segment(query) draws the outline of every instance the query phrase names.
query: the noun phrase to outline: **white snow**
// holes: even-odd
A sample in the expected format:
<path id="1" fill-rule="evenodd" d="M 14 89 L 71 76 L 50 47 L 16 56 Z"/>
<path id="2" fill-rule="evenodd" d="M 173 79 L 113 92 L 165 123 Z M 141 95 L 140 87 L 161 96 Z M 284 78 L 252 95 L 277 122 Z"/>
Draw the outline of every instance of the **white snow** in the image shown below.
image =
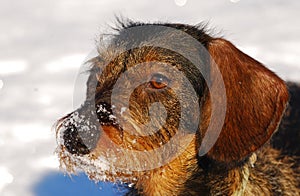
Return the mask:
<path id="1" fill-rule="evenodd" d="M 28 69 L 28 63 L 24 60 L 11 60 L 1 61 L 0 59 L 0 75 L 8 75 L 15 74 L 23 72 L 27 69 Z"/>
<path id="2" fill-rule="evenodd" d="M 127 109 L 127 107 L 121 107 L 120 113 L 122 117 L 123 115 L 123 114 Z"/>
<path id="3" fill-rule="evenodd" d="M 18 125 L 12 126 L 10 134 L 13 140 L 14 138 L 15 142 L 20 142 L 25 143 L 38 141 L 47 140 L 51 139 L 53 135 L 51 133 L 51 129 L 49 129 L 49 127 L 44 126 L 40 124 L 20 124 Z"/>
<path id="4" fill-rule="evenodd" d="M 12 183 L 14 179 L 14 176 L 10 173 L 6 167 L 0 166 L 0 193 L 4 187 L 8 184 Z"/>
<path id="5" fill-rule="evenodd" d="M 79 68 L 85 60 L 86 54 L 76 54 L 74 55 L 66 56 L 59 59 L 55 61 L 48 63 L 45 65 L 46 71 L 50 72 L 55 73 L 61 72 L 69 70 L 74 70 L 74 68 L 80 69 Z"/>
<path id="6" fill-rule="evenodd" d="M 0 90 L 3 88 L 4 84 L 3 80 L 1 78 L 0 80 Z"/>
<path id="7" fill-rule="evenodd" d="M 105 112 L 103 113 L 107 112 L 106 108 L 101 105 L 100 105 L 97 111 L 98 112 Z"/>

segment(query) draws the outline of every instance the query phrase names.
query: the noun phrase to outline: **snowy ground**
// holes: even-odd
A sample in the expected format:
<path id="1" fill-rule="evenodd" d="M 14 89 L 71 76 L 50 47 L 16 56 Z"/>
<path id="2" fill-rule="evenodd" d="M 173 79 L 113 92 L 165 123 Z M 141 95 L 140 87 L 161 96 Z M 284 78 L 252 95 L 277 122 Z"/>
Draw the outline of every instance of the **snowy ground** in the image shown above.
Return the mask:
<path id="1" fill-rule="evenodd" d="M 109 184 L 101 185 L 95 185 L 87 180 L 83 175 L 72 178 L 66 177 L 59 173 L 58 162 L 54 154 L 56 144 L 54 131 L 51 129 L 56 119 L 73 110 L 73 91 L 76 75 L 81 64 L 94 47 L 94 41 L 102 30 L 107 31 L 107 26 L 113 24 L 115 14 L 121 14 L 126 17 L 146 21 L 162 21 L 181 22 L 194 24 L 203 21 L 209 21 L 209 26 L 231 41 L 244 51 L 262 62 L 286 80 L 300 81 L 300 28 L 299 19 L 300 1 L 288 0 L 284 1 L 236 0 L 203 1 L 193 0 L 155 0 L 151 1 L 141 0 L 124 1 L 118 0 L 89 1 L 55 0 L 51 1 L 41 0 L 0 0 L 0 22 L 1 26 L 0 43 L 0 179 L 0 196 L 60 195 L 97 195 L 116 194 L 117 190 L 112 191 Z"/>

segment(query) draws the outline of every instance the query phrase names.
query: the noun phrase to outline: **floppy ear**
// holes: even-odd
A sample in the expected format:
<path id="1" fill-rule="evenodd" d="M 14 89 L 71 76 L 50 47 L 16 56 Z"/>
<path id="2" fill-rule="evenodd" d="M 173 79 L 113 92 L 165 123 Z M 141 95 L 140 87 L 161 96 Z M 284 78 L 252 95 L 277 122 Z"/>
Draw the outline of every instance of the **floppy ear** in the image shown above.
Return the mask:
<path id="1" fill-rule="evenodd" d="M 285 83 L 279 77 L 252 58 L 238 50 L 233 44 L 223 39 L 213 39 L 207 47 L 212 59 L 216 64 L 222 75 L 226 90 L 227 107 L 225 121 L 221 132 L 215 144 L 207 154 L 211 158 L 218 161 L 228 163 L 235 161 L 241 161 L 268 141 L 278 126 L 287 104 L 288 98 L 288 93 Z M 214 85 L 213 76 L 212 72 L 212 85 Z M 207 103 L 211 104 L 208 99 Z"/>

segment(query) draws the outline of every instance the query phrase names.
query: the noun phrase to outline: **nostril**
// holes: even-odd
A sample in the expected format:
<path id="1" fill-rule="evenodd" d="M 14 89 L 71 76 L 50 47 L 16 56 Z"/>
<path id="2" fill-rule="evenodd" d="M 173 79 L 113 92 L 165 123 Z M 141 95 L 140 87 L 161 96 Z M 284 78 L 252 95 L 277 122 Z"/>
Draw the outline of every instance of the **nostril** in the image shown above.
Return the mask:
<path id="1" fill-rule="evenodd" d="M 68 129 L 65 130 L 63 136 L 64 144 L 66 148 L 70 153 L 78 155 L 84 155 L 90 153 L 90 151 L 88 147 L 85 144 L 80 136 L 79 136 L 77 128 L 75 126 L 71 125 Z"/>

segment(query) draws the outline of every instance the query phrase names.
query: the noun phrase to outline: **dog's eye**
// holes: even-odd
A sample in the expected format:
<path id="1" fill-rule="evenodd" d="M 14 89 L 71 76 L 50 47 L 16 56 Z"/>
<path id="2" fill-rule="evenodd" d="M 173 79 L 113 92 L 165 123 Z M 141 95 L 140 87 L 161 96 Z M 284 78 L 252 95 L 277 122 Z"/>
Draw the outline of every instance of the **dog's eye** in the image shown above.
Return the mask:
<path id="1" fill-rule="evenodd" d="M 153 75 L 152 76 L 152 77 L 150 81 L 151 86 L 156 89 L 160 89 L 164 88 L 168 86 L 170 81 L 167 77 L 161 74 L 157 73 Z"/>

